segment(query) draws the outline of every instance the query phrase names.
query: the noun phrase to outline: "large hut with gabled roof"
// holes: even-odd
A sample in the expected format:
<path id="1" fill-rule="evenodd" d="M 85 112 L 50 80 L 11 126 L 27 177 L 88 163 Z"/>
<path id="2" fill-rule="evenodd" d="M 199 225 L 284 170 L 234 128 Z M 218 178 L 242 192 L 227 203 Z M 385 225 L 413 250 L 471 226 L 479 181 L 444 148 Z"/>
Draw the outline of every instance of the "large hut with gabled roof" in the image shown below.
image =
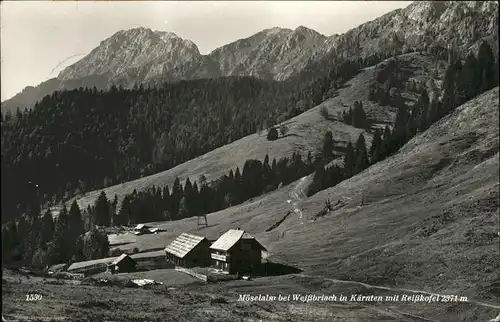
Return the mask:
<path id="1" fill-rule="evenodd" d="M 242 230 L 230 229 L 216 240 L 210 247 L 211 251 L 211 257 L 214 262 L 215 267 L 229 274 L 244 273 L 251 273 L 258 269 L 262 261 L 262 251 L 266 251 L 266 248 L 259 243 L 252 235 Z"/>
<path id="2" fill-rule="evenodd" d="M 191 267 L 202 267 L 209 266 L 211 262 L 210 257 L 210 242 L 207 238 L 200 236 L 184 233 L 181 234 L 165 248 L 166 259 L 176 265 L 188 268 Z"/>

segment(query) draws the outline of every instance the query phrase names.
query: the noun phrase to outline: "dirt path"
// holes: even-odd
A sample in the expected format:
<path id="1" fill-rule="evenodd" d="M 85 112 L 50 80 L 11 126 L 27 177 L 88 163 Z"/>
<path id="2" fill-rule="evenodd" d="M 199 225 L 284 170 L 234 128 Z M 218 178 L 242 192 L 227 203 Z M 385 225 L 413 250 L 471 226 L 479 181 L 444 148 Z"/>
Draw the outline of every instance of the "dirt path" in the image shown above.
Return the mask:
<path id="1" fill-rule="evenodd" d="M 303 223 L 303 214 L 300 208 L 300 201 L 301 201 L 307 197 L 304 191 L 304 185 L 306 184 L 306 180 L 308 176 L 303 176 L 294 188 L 289 192 L 289 195 L 292 199 L 286 202 L 292 205 L 293 212 L 294 212 L 298 215 L 302 225 Z"/>
<path id="2" fill-rule="evenodd" d="M 337 283 L 352 284 L 360 285 L 370 289 L 378 289 L 392 291 L 401 292 L 405 292 L 418 294 L 422 294 L 441 297 L 446 297 L 446 295 L 420 290 L 401 288 L 395 288 L 383 286 L 369 284 L 361 282 L 344 280 L 332 279 L 317 275 L 297 274 L 296 276 L 304 277 L 309 278 L 320 278 L 329 281 Z M 500 305 L 495 305 L 487 303 L 476 301 L 472 301 L 468 300 L 463 303 L 468 303 L 490 308 L 500 309 Z"/>
<path id="3" fill-rule="evenodd" d="M 339 283 L 354 284 L 363 286 L 370 289 L 378 289 L 392 291 L 413 293 L 416 294 L 422 294 L 441 297 L 445 297 L 444 295 L 421 290 L 410 289 L 402 288 L 394 288 L 383 286 L 368 284 L 362 282 L 343 280 L 334 279 L 328 278 L 321 276 L 315 275 L 301 274 L 297 274 L 297 276 L 312 278 L 321 278 L 332 282 Z M 303 222 L 303 216 L 302 212 L 299 207 L 299 203 L 307 197 L 304 191 L 304 185 L 305 185 L 307 176 L 303 177 L 289 193 L 290 197 L 294 200 L 293 204 L 291 200 L 287 200 L 288 203 L 292 205 L 294 212 L 298 214 L 302 224 Z M 496 305 L 482 302 L 478 301 L 472 301 L 468 299 L 465 303 L 468 303 L 485 307 L 497 309 L 500 309 L 500 305 Z M 418 318 L 423 320 L 432 321 L 418 316 L 413 316 L 414 318 Z M 401 312 L 397 312 L 401 314 L 405 314 L 407 313 Z"/>

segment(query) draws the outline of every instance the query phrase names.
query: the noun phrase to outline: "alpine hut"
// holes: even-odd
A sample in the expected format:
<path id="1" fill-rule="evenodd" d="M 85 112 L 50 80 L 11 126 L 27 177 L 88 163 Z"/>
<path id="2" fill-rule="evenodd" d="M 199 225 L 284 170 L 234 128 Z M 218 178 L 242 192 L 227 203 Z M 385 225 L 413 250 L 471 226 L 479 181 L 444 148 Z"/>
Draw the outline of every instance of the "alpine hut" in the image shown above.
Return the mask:
<path id="1" fill-rule="evenodd" d="M 134 228 L 134 234 L 139 235 L 146 234 L 150 233 L 150 227 L 144 224 L 139 224 L 135 227 Z"/>
<path id="2" fill-rule="evenodd" d="M 185 233 L 181 234 L 165 248 L 165 251 L 167 260 L 178 266 L 182 266 L 187 268 L 192 267 L 202 267 L 210 265 L 210 242 L 204 237 L 194 235 Z"/>
<path id="3" fill-rule="evenodd" d="M 253 236 L 243 230 L 230 229 L 216 240 L 210 247 L 211 251 L 211 257 L 215 262 L 215 267 L 229 274 L 244 273 L 250 273 L 260 266 L 262 259 L 262 250 L 266 251 L 265 247 L 260 244 Z"/>
<path id="4" fill-rule="evenodd" d="M 136 261 L 126 254 L 123 254 L 118 257 L 112 262 L 108 265 L 108 269 L 112 274 L 117 273 L 127 272 L 131 272 L 135 271 L 136 267 Z"/>

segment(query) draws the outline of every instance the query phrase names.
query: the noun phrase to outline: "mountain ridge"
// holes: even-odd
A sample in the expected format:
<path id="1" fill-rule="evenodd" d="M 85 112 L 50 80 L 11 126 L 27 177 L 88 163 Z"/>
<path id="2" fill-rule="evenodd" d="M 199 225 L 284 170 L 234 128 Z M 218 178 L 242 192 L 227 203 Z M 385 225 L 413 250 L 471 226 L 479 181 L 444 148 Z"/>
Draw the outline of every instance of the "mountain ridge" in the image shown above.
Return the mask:
<path id="1" fill-rule="evenodd" d="M 141 27 L 119 31 L 103 41 L 87 55 L 77 62 L 67 67 L 56 77 L 33 87 L 26 88 L 20 93 L 2 103 L 2 111 L 12 111 L 18 106 L 22 109 L 32 106 L 35 102 L 57 90 L 70 90 L 78 87 L 95 86 L 99 89 L 105 89 L 113 85 L 129 88 L 142 84 L 146 86 L 161 86 L 164 82 L 226 76 L 247 76 L 284 81 L 302 72 L 307 66 L 330 56 L 347 58 L 364 57 L 374 53 L 397 53 L 423 49 L 432 46 L 446 46 L 452 42 L 457 52 L 464 53 L 476 49 L 482 39 L 498 44 L 498 3 L 490 1 L 474 2 L 457 2 L 417 1 L 402 9 L 397 9 L 351 29 L 339 35 L 326 36 L 312 29 L 302 26 L 292 29 L 277 27 L 268 28 L 248 37 L 239 39 L 215 49 L 206 55 L 202 55 L 195 43 L 167 31 L 154 31 L 149 28 Z"/>

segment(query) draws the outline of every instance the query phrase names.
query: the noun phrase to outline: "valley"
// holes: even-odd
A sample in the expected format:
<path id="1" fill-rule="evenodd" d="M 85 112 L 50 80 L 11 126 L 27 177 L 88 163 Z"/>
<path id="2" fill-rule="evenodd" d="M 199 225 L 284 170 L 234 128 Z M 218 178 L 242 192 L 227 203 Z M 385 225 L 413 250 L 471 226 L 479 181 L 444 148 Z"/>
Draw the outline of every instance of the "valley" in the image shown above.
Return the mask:
<path id="1" fill-rule="evenodd" d="M 269 256 L 295 265 L 304 270 L 303 274 L 255 279 L 254 281 L 194 286 L 164 293 L 174 303 L 184 296 L 190 296 L 189 304 L 199 307 L 191 315 L 206 306 L 211 294 L 228 297 L 228 305 L 236 310 L 230 317 L 242 320 L 265 319 L 280 321 L 285 311 L 290 319 L 327 320 L 333 317 L 347 318 L 356 312 L 356 320 L 363 320 L 363 316 L 375 321 L 384 321 L 390 317 L 410 321 L 421 319 L 447 321 L 475 321 L 492 319 L 499 310 L 495 282 L 498 264 L 496 228 L 498 216 L 498 122 L 498 93 L 498 87 L 459 107 L 453 113 L 407 143 L 399 154 L 371 167 L 365 172 L 300 202 L 305 219 L 302 225 L 296 216 L 291 216 L 274 231 L 265 233 L 266 228 L 279 219 L 290 207 L 286 202 L 289 192 L 297 183 L 251 202 L 208 215 L 208 221 L 218 225 L 198 230 L 193 218 L 170 223 L 153 223 L 172 232 L 191 232 L 207 236 L 215 236 L 230 227 L 238 227 L 251 232 L 269 249 Z M 256 303 L 242 304 L 236 301 L 235 293 L 261 294 L 270 292 L 270 284 L 274 293 L 310 292 L 317 294 L 353 293 L 385 295 L 412 289 L 424 292 L 466 296 L 470 303 L 398 304 L 394 309 L 394 303 L 361 305 L 352 303 L 331 305 L 309 304 L 265 303 L 265 309 Z M 24 289 L 51 294 L 55 307 L 64 307 L 62 291 L 72 293 L 65 288 L 39 284 L 13 288 L 14 284 L 7 283 L 3 292 L 18 294 Z M 121 289 L 120 301 L 106 300 L 108 309 L 97 311 L 97 304 L 78 309 L 82 317 L 110 316 L 113 306 L 121 306 L 128 297 L 126 289 Z M 345 206 L 314 222 L 309 221 L 327 198 L 334 200 L 341 196 L 349 197 L 352 201 Z M 18 306 L 17 315 L 37 314 L 42 317 L 45 305 L 40 304 Z M 108 299 L 106 288 L 87 287 L 85 292 L 96 292 L 101 299 Z M 157 292 L 153 290 L 132 291 L 141 299 Z M 178 307 L 172 310 L 186 320 L 194 317 Z M 7 314 L 17 305 L 10 300 L 3 311 Z M 464 127 L 463 118 L 474 116 L 474 123 Z M 149 245 L 163 246 L 169 238 L 163 238 Z M 359 207 L 360 193 L 365 195 L 365 206 Z M 477 136 L 473 143 L 463 144 L 464 139 Z M 452 216 L 446 221 L 440 218 L 444 212 Z M 195 300 L 192 296 L 200 291 L 205 295 Z M 443 160 L 447 160 L 445 167 L 435 168 Z M 221 308 L 212 308 L 213 314 L 220 314 Z M 148 312 L 146 319 L 156 320 Z M 225 316 L 214 315 L 223 321 Z"/>
<path id="2" fill-rule="evenodd" d="M 33 87 L 1 105 L 3 112 L 22 102 L 24 107 L 14 114 L 2 115 L 2 191 L 2 230 L 2 316 L 4 321 L 485 321 L 500 322 L 499 101 L 498 72 L 498 3 L 424 2 L 395 10 L 340 35 L 325 36 L 309 28 L 270 28 L 202 55 L 194 43 L 175 34 L 142 27 L 119 31 L 48 83 Z"/>

